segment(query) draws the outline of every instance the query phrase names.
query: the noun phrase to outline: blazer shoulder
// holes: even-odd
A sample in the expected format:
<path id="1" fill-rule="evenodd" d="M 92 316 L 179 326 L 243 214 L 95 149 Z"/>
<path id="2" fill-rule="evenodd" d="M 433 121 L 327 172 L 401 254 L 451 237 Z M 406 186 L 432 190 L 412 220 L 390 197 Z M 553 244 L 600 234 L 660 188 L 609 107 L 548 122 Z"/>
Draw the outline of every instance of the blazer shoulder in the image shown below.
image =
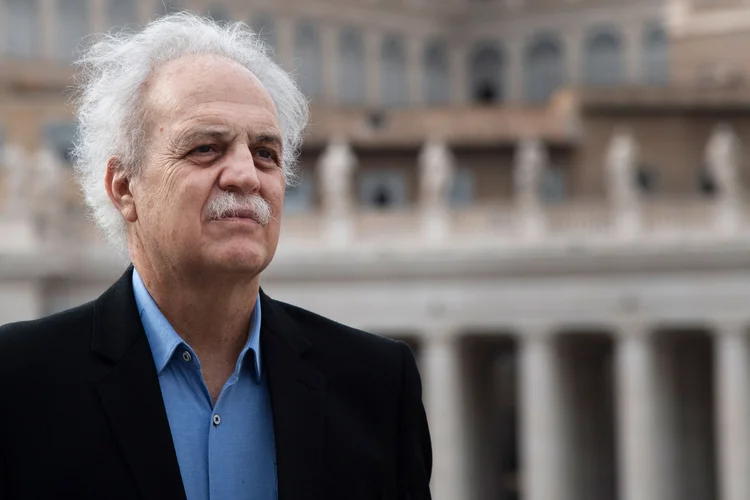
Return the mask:
<path id="1" fill-rule="evenodd" d="M 374 356 L 379 357 L 386 356 L 400 358 L 404 342 L 392 339 L 346 325 L 321 315 L 297 306 L 272 299 L 275 305 L 279 307 L 304 330 L 315 344 L 320 344 L 335 351 L 345 351 L 349 353 L 362 353 L 370 357 Z"/>
<path id="2" fill-rule="evenodd" d="M 72 337 L 89 336 L 92 328 L 94 311 L 94 303 L 93 301 L 77 307 L 37 319 L 6 324 L 0 327 L 0 365 L 4 362 L 10 362 L 14 359 L 21 361 L 29 355 L 36 355 L 62 348 L 64 352 L 68 352 Z"/>

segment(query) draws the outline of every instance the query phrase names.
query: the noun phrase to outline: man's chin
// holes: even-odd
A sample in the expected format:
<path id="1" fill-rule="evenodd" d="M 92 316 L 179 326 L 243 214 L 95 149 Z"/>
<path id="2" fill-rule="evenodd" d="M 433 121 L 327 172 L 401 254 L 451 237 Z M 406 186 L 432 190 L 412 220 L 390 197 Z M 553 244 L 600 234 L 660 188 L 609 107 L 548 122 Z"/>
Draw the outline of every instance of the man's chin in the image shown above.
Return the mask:
<path id="1" fill-rule="evenodd" d="M 256 274 L 266 267 L 267 263 L 264 255 L 257 251 L 251 251 L 248 249 L 228 249 L 207 259 L 210 267 L 214 267 L 218 270 L 235 273 L 249 273 Z"/>

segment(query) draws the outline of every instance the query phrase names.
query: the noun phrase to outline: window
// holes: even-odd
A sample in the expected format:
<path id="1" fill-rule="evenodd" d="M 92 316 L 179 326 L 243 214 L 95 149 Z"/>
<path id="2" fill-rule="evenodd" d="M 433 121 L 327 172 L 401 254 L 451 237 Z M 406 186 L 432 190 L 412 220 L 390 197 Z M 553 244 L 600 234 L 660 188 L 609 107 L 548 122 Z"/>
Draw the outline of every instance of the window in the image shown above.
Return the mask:
<path id="1" fill-rule="evenodd" d="M 542 103 L 547 102 L 554 92 L 563 84 L 564 76 L 563 53 L 560 42 L 555 35 L 544 35 L 536 38 L 527 49 L 525 57 L 525 77 L 526 97 L 529 102 L 536 103 Z"/>
<path id="2" fill-rule="evenodd" d="M 365 102 L 366 95 L 365 90 L 365 82 L 364 45 L 361 33 L 355 29 L 347 29 L 340 32 L 339 43 L 339 56 L 338 79 L 339 100 L 342 104 L 349 105 L 361 104 Z"/>
<path id="3" fill-rule="evenodd" d="M 384 169 L 368 170 L 359 173 L 358 182 L 358 195 L 360 205 L 367 208 L 380 209 L 390 209 L 402 207 L 407 203 L 407 184 L 405 172 L 401 170 L 382 168 Z"/>
<path id="4" fill-rule="evenodd" d="M 89 6 L 87 0 L 57 0 L 58 13 L 57 24 L 57 55 L 60 59 L 67 60 L 71 60 L 75 58 L 78 45 L 81 41 L 89 32 Z"/>
<path id="5" fill-rule="evenodd" d="M 427 104 L 443 104 L 449 102 L 450 98 L 449 73 L 449 65 L 447 45 L 444 41 L 437 40 L 428 44 L 424 53 L 424 99 Z"/>
<path id="6" fill-rule="evenodd" d="M 227 22 L 231 21 L 231 16 L 227 9 L 220 5 L 214 5 L 209 8 L 207 15 L 217 22 Z"/>
<path id="7" fill-rule="evenodd" d="M 134 0 L 108 0 L 107 7 L 107 13 L 110 26 L 123 27 L 136 22 L 138 18 L 137 12 L 136 1 Z"/>
<path id="8" fill-rule="evenodd" d="M 637 187 L 640 192 L 647 195 L 655 192 L 658 188 L 658 173 L 656 169 L 650 165 L 646 164 L 640 165 L 635 173 L 635 182 Z"/>
<path id="9" fill-rule="evenodd" d="M 548 204 L 555 204 L 564 201 L 566 196 L 566 174 L 565 170 L 557 166 L 550 165 L 545 171 L 542 178 L 541 189 L 541 197 L 544 202 Z"/>
<path id="10" fill-rule="evenodd" d="M 585 51 L 585 80 L 587 84 L 597 86 L 616 85 L 622 83 L 624 75 L 624 61 L 622 44 L 619 34 L 611 29 L 600 29 L 590 35 L 586 42 Z"/>
<path id="11" fill-rule="evenodd" d="M 644 73 L 645 83 L 653 85 L 663 85 L 668 82 L 669 66 L 667 34 L 661 25 L 652 24 L 647 27 L 644 33 L 643 55 Z"/>
<path id="12" fill-rule="evenodd" d="M 500 50 L 493 42 L 484 42 L 477 45 L 474 50 L 470 60 L 471 96 L 474 102 L 486 104 L 503 101 L 503 58 Z"/>
<path id="13" fill-rule="evenodd" d="M 274 19 L 268 15 L 264 14 L 260 14 L 254 18 L 251 24 L 252 29 L 257 33 L 259 37 L 269 48 L 272 52 L 272 56 L 276 49 L 276 24 Z"/>
<path id="14" fill-rule="evenodd" d="M 456 207 L 467 206 L 473 204 L 476 194 L 476 177 L 474 171 L 465 167 L 459 167 L 455 169 L 453 183 L 450 190 L 449 198 L 451 205 Z"/>
<path id="15" fill-rule="evenodd" d="M 696 180 L 697 188 L 700 193 L 706 197 L 713 197 L 717 194 L 718 188 L 711 174 L 706 165 L 702 165 L 697 169 Z"/>
<path id="16" fill-rule="evenodd" d="M 314 192 L 314 183 L 311 175 L 307 175 L 303 172 L 299 173 L 299 182 L 286 188 L 284 199 L 284 213 L 302 213 L 307 211 L 312 207 Z"/>
<path id="17" fill-rule="evenodd" d="M 310 97 L 319 97 L 323 95 L 322 53 L 317 29 L 315 25 L 310 23 L 302 23 L 297 26 L 295 41 L 295 65 L 298 69 L 298 81 L 300 88 L 304 94 Z"/>
<path id="18" fill-rule="evenodd" d="M 50 148 L 58 154 L 59 161 L 67 163 L 71 163 L 72 158 L 71 155 L 78 125 L 74 122 L 55 122 L 47 124 L 44 128 L 43 133 L 44 146 Z"/>
<path id="19" fill-rule="evenodd" d="M 389 107 L 393 107 L 404 106 L 408 104 L 409 98 L 408 85 L 406 71 L 406 60 L 404 44 L 403 40 L 399 37 L 395 36 L 388 36 L 383 41 L 381 47 L 381 101 L 384 106 Z"/>
<path id="20" fill-rule="evenodd" d="M 37 0 L 6 0 L 6 24 L 5 28 L 6 36 L 5 41 L 8 53 L 13 56 L 29 58 L 34 56 L 37 52 L 38 48 L 39 18 L 39 9 Z"/>

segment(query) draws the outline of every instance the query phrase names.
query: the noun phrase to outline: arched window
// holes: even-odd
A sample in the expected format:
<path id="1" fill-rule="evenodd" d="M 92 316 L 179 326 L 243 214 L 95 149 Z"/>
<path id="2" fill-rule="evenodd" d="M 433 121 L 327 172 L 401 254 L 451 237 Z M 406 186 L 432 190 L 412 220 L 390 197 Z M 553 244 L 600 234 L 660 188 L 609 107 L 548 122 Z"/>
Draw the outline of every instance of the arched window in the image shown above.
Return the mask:
<path id="1" fill-rule="evenodd" d="M 552 94 L 562 86 L 564 79 L 564 56 L 561 44 L 556 36 L 548 35 L 536 38 L 528 47 L 525 56 L 525 79 L 526 99 L 533 103 L 543 103 L 549 100 Z"/>
<path id="2" fill-rule="evenodd" d="M 409 98 L 408 85 L 406 71 L 406 60 L 404 43 L 401 37 L 394 36 L 387 36 L 383 41 L 381 47 L 381 101 L 383 106 L 390 107 L 404 106 L 408 104 Z"/>
<path id="3" fill-rule="evenodd" d="M 641 163 L 635 173 L 635 180 L 636 186 L 640 192 L 646 195 L 652 194 L 657 191 L 659 182 L 658 170 L 653 166 L 646 163 Z"/>
<path id="4" fill-rule="evenodd" d="M 698 191 L 705 197 L 713 197 L 717 194 L 718 188 L 709 170 L 704 163 L 698 167 L 696 174 L 696 186 Z"/>
<path id="5" fill-rule="evenodd" d="M 310 97 L 319 97 L 323 94 L 322 53 L 317 29 L 314 24 L 305 22 L 299 24 L 296 29 L 295 44 L 295 65 L 298 75 L 298 81 L 300 88 L 304 94 Z"/>
<path id="6" fill-rule="evenodd" d="M 668 83 L 669 68 L 668 45 L 667 34 L 662 26 L 653 24 L 646 27 L 644 32 L 643 53 L 643 72 L 646 84 L 661 85 Z"/>
<path id="7" fill-rule="evenodd" d="M 585 82 L 589 85 L 603 86 L 621 84 L 624 79 L 624 64 L 623 49 L 621 39 L 617 32 L 609 29 L 605 30 L 600 29 L 590 35 L 586 41 L 585 52 Z"/>
<path id="8" fill-rule="evenodd" d="M 122 27 L 136 23 L 138 18 L 136 2 L 135 0 L 108 0 L 107 7 L 108 25 L 114 27 Z"/>
<path id="9" fill-rule="evenodd" d="M 253 18 L 253 22 L 251 24 L 252 29 L 256 32 L 261 40 L 275 53 L 276 47 L 276 25 L 275 21 L 271 16 L 264 14 L 259 14 Z"/>
<path id="10" fill-rule="evenodd" d="M 449 71 L 449 65 L 447 45 L 443 40 L 436 40 L 431 42 L 425 47 L 424 56 L 424 101 L 429 104 L 441 104 L 449 102 L 450 98 Z"/>
<path id="11" fill-rule="evenodd" d="M 365 170 L 358 175 L 358 197 L 361 206 L 372 209 L 384 210 L 393 209 L 405 206 L 407 202 L 407 185 L 406 172 L 400 169 L 382 168 L 377 169 Z"/>
<path id="12" fill-rule="evenodd" d="M 450 204 L 457 207 L 468 206 L 474 203 L 476 195 L 476 176 L 474 171 L 467 167 L 459 167 L 455 169 L 453 181 L 449 193 Z"/>
<path id="13" fill-rule="evenodd" d="M 90 29 L 89 22 L 89 6 L 87 0 L 58 0 L 57 5 L 57 55 L 60 59 L 67 60 L 72 60 L 76 55 L 76 49 L 83 38 L 88 34 Z"/>
<path id="14" fill-rule="evenodd" d="M 477 45 L 472 54 L 470 61 L 471 95 L 473 101 L 479 103 L 491 103 L 500 102 L 504 99 L 503 86 L 504 82 L 503 67 L 503 57 L 500 49 L 493 43 L 484 42 Z"/>
<path id="15" fill-rule="evenodd" d="M 69 121 L 63 122 L 52 122 L 45 125 L 43 131 L 43 139 L 45 147 L 48 147 L 57 153 L 59 161 L 69 164 L 71 163 L 73 146 L 77 130 L 77 122 Z"/>
<path id="16" fill-rule="evenodd" d="M 555 165 L 548 166 L 543 175 L 540 187 L 540 192 L 542 200 L 547 204 L 555 204 L 563 202 L 566 197 L 566 171 L 559 166 Z"/>
<path id="17" fill-rule="evenodd" d="M 231 21 L 231 15 L 227 9 L 223 6 L 219 5 L 214 5 L 208 8 L 207 15 L 214 20 L 220 22 L 226 22 Z"/>
<path id="18" fill-rule="evenodd" d="M 312 208 L 315 191 L 315 184 L 314 177 L 308 172 L 301 171 L 299 175 L 299 182 L 286 188 L 284 196 L 284 213 L 300 213 L 308 211 Z"/>
<path id="19" fill-rule="evenodd" d="M 6 0 L 6 12 L 5 43 L 9 54 L 13 56 L 26 58 L 34 56 L 38 50 L 39 16 L 38 0 Z"/>
<path id="20" fill-rule="evenodd" d="M 363 39 L 361 33 L 355 29 L 345 29 L 340 33 L 339 40 L 339 54 L 338 83 L 339 99 L 341 103 L 347 105 L 360 104 L 364 103 L 366 97 L 365 80 L 364 47 Z"/>

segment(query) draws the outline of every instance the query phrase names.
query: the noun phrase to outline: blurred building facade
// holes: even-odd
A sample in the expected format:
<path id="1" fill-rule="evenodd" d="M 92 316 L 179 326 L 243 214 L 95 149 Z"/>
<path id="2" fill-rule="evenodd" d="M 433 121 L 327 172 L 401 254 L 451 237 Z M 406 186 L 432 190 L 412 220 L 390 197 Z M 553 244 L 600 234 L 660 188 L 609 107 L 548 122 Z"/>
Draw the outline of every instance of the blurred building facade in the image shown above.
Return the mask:
<path id="1" fill-rule="evenodd" d="M 437 500 L 714 500 L 748 500 L 750 491 L 750 357 L 746 334 L 750 321 L 750 213 L 741 187 L 750 181 L 741 142 L 750 130 L 749 66 L 741 48 L 750 34 L 750 9 L 742 0 L 577 0 L 461 0 L 259 1 L 57 0 L 0 0 L 0 323 L 41 316 L 96 298 L 124 269 L 87 220 L 67 162 L 76 127 L 64 94 L 74 73 L 70 66 L 77 44 L 86 34 L 128 24 L 135 26 L 166 11 L 189 9 L 223 20 L 243 20 L 258 31 L 312 102 L 312 119 L 303 151 L 299 181 L 287 191 L 281 245 L 262 285 L 273 296 L 360 328 L 410 342 L 420 362 L 435 451 L 433 494 Z"/>

